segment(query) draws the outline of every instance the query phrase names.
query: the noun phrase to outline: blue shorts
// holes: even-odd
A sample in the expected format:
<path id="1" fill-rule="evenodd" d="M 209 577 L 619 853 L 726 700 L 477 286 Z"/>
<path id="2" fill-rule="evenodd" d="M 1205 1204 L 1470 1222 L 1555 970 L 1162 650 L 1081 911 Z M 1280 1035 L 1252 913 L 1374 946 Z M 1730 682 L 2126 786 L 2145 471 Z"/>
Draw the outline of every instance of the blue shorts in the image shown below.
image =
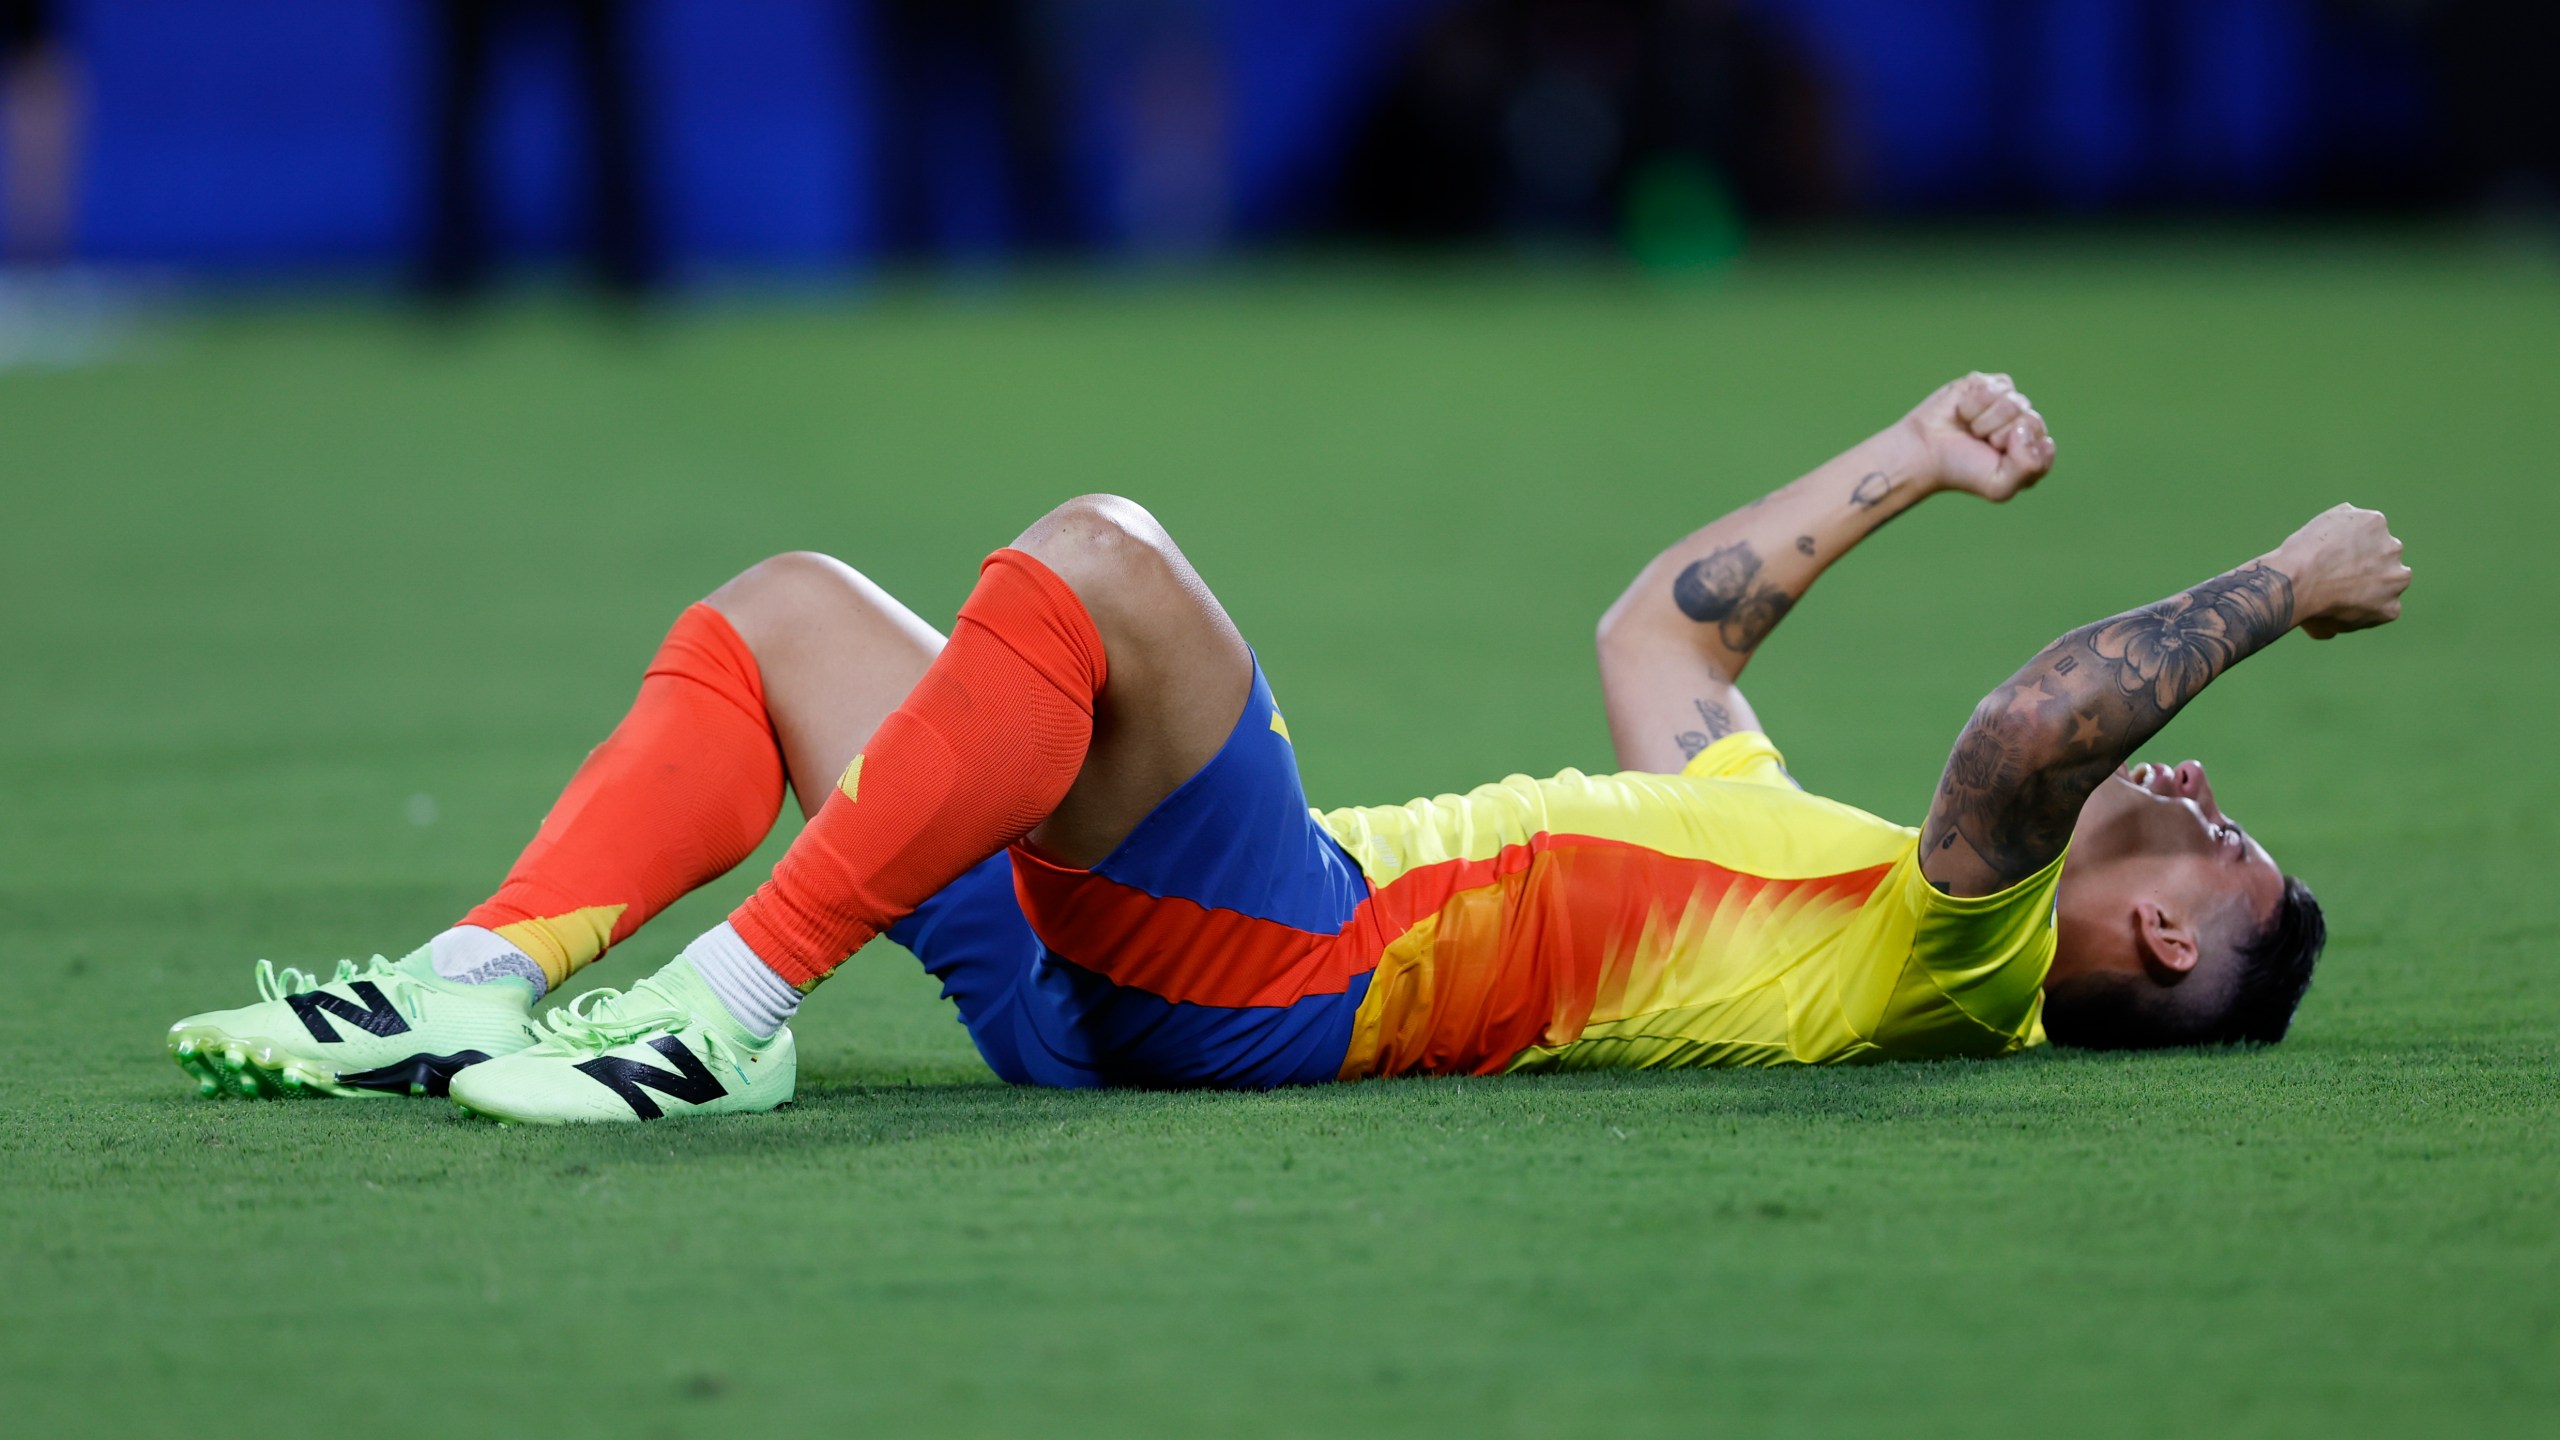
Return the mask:
<path id="1" fill-rule="evenodd" d="M 1089 871 L 1060 866 L 1023 846 L 984 861 L 887 932 L 939 979 L 988 1064 L 1007 1082 L 1039 1085 L 1269 1088 L 1337 1079 L 1370 971 L 1343 963 L 1338 941 L 1370 889 L 1358 866 L 1309 812 L 1285 727 L 1257 662 L 1245 710 L 1217 755 L 1155 808 L 1107 858 Z"/>

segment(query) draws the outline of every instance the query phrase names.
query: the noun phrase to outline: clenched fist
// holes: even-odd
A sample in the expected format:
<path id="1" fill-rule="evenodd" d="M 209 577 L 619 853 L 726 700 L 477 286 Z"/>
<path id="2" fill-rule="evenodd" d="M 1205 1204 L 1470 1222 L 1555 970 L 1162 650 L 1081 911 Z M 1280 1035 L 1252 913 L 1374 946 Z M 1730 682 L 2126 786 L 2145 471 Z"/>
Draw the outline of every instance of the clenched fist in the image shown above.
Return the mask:
<path id="1" fill-rule="evenodd" d="M 1902 426 L 1924 446 L 1938 486 L 1965 490 L 1998 503 L 2037 483 L 2052 467 L 2056 447 L 2042 416 L 2006 375 L 1975 372 L 1939 388 L 1903 419 Z"/>
<path id="2" fill-rule="evenodd" d="M 2391 531 L 2383 513 L 2342 503 L 2314 518 L 2286 541 L 2269 561 L 2293 580 L 2297 624 L 2312 638 L 2325 639 L 2342 632 L 2376 627 L 2398 618 L 2412 572 L 2402 561 L 2402 543 Z"/>

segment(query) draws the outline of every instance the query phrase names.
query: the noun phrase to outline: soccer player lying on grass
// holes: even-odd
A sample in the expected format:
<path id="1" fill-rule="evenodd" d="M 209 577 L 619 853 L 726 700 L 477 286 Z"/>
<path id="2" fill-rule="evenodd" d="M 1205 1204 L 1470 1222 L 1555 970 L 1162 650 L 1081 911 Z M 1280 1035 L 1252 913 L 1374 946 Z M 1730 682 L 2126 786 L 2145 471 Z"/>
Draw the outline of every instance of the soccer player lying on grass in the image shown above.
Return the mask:
<path id="1" fill-rule="evenodd" d="M 994 1072 L 1018 1084 L 1260 1087 L 1406 1074 L 2008 1055 L 2044 1039 L 2110 1048 L 2279 1039 L 2306 986 L 2324 933 L 2317 903 L 2221 810 L 2200 765 L 2123 765 L 2213 678 L 2296 627 L 2317 638 L 2394 619 L 2409 575 L 2381 514 L 2340 505 L 2262 556 L 2160 602 L 2069 631 L 1992 692 L 1966 722 L 1918 832 L 1800 790 L 1734 684 L 1752 655 L 1827 566 L 1896 513 L 1943 489 L 2004 501 L 2045 474 L 2054 454 L 2043 420 L 2003 375 L 1973 375 L 1942 388 L 1901 421 L 1780 491 L 1689 536 L 1648 565 L 1598 627 L 1604 696 L 1623 774 L 1510 780 L 1405 806 L 1309 811 L 1285 724 L 1251 650 L 1162 528 L 1130 501 L 1090 496 L 1061 505 L 987 560 L 948 640 L 840 562 L 787 554 L 745 572 L 678 619 L 620 727 L 587 758 L 496 895 L 404 960 L 318 978 L 259 966 L 266 1003 L 179 1021 L 168 1043 L 207 1092 L 438 1093 L 483 1116 L 543 1123 L 773 1109 L 795 1093 L 789 1016 L 811 988 L 877 934 L 907 945 L 939 979 Z M 764 885 L 724 922 L 628 992 L 594 991 L 534 1022 L 531 1003 L 672 901 L 747 857 L 776 819 L 786 779 L 811 819 Z"/>

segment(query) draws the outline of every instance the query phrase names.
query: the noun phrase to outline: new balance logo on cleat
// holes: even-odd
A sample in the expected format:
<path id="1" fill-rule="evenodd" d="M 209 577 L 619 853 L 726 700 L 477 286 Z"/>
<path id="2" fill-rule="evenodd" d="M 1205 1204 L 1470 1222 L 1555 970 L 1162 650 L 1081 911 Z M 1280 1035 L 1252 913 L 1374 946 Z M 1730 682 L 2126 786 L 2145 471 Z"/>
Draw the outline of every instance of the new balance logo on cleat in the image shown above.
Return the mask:
<path id="1" fill-rule="evenodd" d="M 577 1064 L 575 1068 L 617 1093 L 642 1121 L 662 1118 L 663 1110 L 643 1089 L 654 1089 L 671 1098 L 692 1105 L 701 1105 L 728 1093 L 715 1076 L 676 1036 L 666 1035 L 647 1042 L 678 1068 L 672 1073 L 632 1059 L 606 1056 Z"/>
<path id="2" fill-rule="evenodd" d="M 320 1014 L 324 1011 L 380 1038 L 406 1033 L 411 1027 L 371 981 L 355 981 L 347 987 L 365 1002 L 364 1006 L 317 989 L 283 997 L 315 1040 L 325 1044 L 341 1043 L 342 1035 Z"/>

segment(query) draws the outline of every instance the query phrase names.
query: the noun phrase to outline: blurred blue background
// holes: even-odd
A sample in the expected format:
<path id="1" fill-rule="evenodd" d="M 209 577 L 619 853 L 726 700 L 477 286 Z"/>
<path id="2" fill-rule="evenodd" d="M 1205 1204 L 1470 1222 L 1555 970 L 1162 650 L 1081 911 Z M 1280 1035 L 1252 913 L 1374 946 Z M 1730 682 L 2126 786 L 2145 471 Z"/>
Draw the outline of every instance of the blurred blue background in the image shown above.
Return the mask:
<path id="1" fill-rule="evenodd" d="M 377 0 L 3 0 L 15 55 L 48 49 L 71 121 L 15 123 L 3 168 L 69 168 L 71 218 L 18 246 L 99 261 L 249 269 L 418 265 L 431 283 L 468 285 L 503 260 L 594 252 L 605 272 L 635 286 L 725 268 L 824 270 L 894 258 L 988 259 L 1032 251 L 1181 256 L 1279 237 L 1600 242 L 1667 259 L 1729 251 L 1746 224 L 1887 214 L 2548 207 L 2553 183 L 2553 6 L 2408 0 L 1362 0 Z M 37 92 L 14 61 L 0 89 Z M 70 161 L 43 161 L 44 144 L 77 145 Z"/>

